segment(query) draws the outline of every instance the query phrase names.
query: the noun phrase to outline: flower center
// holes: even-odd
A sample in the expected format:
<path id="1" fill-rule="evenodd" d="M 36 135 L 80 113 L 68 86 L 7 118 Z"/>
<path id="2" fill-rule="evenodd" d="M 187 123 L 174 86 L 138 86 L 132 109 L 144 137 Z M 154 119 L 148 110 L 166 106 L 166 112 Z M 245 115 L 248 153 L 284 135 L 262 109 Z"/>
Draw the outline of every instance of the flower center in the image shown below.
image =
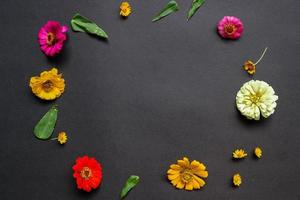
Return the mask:
<path id="1" fill-rule="evenodd" d="M 189 170 L 185 170 L 181 175 L 181 178 L 183 182 L 187 183 L 191 181 L 193 177 L 193 173 Z"/>
<path id="2" fill-rule="evenodd" d="M 47 39 L 46 40 L 48 45 L 53 45 L 54 43 L 55 45 L 56 39 L 55 35 L 51 32 L 50 31 L 47 35 Z"/>
<path id="3" fill-rule="evenodd" d="M 247 66 L 249 68 L 247 69 L 251 71 L 254 70 L 254 66 L 250 64 Z"/>
<path id="4" fill-rule="evenodd" d="M 229 35 L 232 35 L 234 32 L 235 34 L 236 28 L 235 26 L 231 24 L 228 24 L 224 26 L 226 27 L 224 28 L 226 33 Z"/>
<path id="5" fill-rule="evenodd" d="M 52 89 L 53 83 L 49 80 L 48 80 L 42 84 L 43 91 L 44 89 L 47 93 L 48 92 Z"/>
<path id="6" fill-rule="evenodd" d="M 256 104 L 260 101 L 261 95 L 259 94 L 253 94 L 255 95 L 251 95 L 250 99 L 252 103 Z"/>
<path id="7" fill-rule="evenodd" d="M 81 177 L 85 179 L 85 180 L 89 179 L 92 175 L 92 172 L 90 168 L 86 167 L 84 167 L 81 171 L 80 173 Z"/>

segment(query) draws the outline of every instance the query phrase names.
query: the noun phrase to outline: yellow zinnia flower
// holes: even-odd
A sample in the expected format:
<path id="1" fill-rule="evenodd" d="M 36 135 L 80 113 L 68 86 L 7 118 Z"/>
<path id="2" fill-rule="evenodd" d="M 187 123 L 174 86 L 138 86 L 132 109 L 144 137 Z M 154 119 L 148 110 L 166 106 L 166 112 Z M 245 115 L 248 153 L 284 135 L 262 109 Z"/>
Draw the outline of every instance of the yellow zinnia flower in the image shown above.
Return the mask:
<path id="1" fill-rule="evenodd" d="M 120 14 L 121 16 L 126 17 L 130 15 L 131 13 L 131 7 L 129 3 L 127 2 L 122 2 L 120 6 Z"/>
<path id="2" fill-rule="evenodd" d="M 240 174 L 236 173 L 238 174 L 234 174 L 233 178 L 232 182 L 233 181 L 234 186 L 235 186 L 239 187 L 242 183 L 242 176 L 241 178 Z"/>
<path id="3" fill-rule="evenodd" d="M 252 80 L 245 83 L 238 92 L 236 98 L 236 104 L 238 109 L 241 113 L 241 114 L 245 116 L 249 119 L 259 120 L 261 115 L 265 118 L 267 118 L 276 111 L 275 110 L 275 109 L 277 105 L 276 102 L 278 99 L 278 97 L 273 89 L 269 84 L 263 81 L 256 80 Z"/>
<path id="4" fill-rule="evenodd" d="M 31 88 L 33 93 L 38 97 L 45 100 L 52 100 L 58 98 L 64 91 L 65 86 L 65 82 L 63 78 L 62 79 L 62 74 L 58 74 L 58 69 L 54 68 L 49 71 L 44 71 L 38 76 L 31 77 L 30 82 L 30 84 L 29 84 Z"/>
<path id="5" fill-rule="evenodd" d="M 254 150 L 254 153 L 257 158 L 261 158 L 262 156 L 262 149 L 260 147 L 256 147 Z"/>
<path id="6" fill-rule="evenodd" d="M 243 149 L 236 149 L 232 154 L 233 158 L 238 159 L 244 158 L 248 155 L 247 154 Z"/>
<path id="7" fill-rule="evenodd" d="M 57 138 L 58 142 L 61 144 L 63 144 L 67 142 L 67 136 L 65 132 L 60 132 Z"/>
<path id="8" fill-rule="evenodd" d="M 190 163 L 189 159 L 185 157 L 181 160 L 177 160 L 177 164 L 174 164 L 170 165 L 170 169 L 167 172 L 167 174 L 168 178 L 173 185 L 174 186 L 179 189 L 191 190 L 195 189 L 199 189 L 205 185 L 205 181 L 201 178 L 207 178 L 208 176 L 208 171 L 206 171 L 206 169 L 205 165 L 195 160 L 194 160 Z"/>

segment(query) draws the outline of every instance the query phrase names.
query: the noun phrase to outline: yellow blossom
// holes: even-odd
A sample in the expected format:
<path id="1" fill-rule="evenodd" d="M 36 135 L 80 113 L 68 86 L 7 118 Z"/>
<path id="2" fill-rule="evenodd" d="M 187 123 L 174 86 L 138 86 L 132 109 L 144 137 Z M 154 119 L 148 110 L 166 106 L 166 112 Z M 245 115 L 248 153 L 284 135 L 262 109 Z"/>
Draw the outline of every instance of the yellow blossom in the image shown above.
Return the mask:
<path id="1" fill-rule="evenodd" d="M 129 3 L 127 2 L 122 2 L 120 6 L 120 14 L 121 16 L 126 17 L 130 15 L 131 13 L 131 7 Z"/>
<path id="2" fill-rule="evenodd" d="M 202 179 L 208 177 L 208 171 L 206 171 L 206 166 L 198 161 L 194 160 L 191 163 L 188 158 L 184 157 L 182 160 L 178 160 L 176 165 L 174 164 L 170 165 L 170 169 L 167 172 L 168 179 L 169 179 L 173 186 L 174 186 L 179 189 L 191 190 L 195 189 L 199 189 L 205 185 L 205 181 Z"/>
<path id="3" fill-rule="evenodd" d="M 246 63 L 245 61 L 244 68 L 249 74 L 253 75 L 256 71 L 256 66 L 252 61 L 248 60 Z"/>
<path id="4" fill-rule="evenodd" d="M 241 178 L 240 174 L 236 173 L 238 174 L 234 174 L 233 177 L 233 181 L 232 179 L 234 186 L 235 186 L 239 187 L 242 183 L 242 176 Z"/>
<path id="5" fill-rule="evenodd" d="M 257 158 L 261 158 L 262 156 L 262 149 L 260 147 L 256 147 L 254 150 L 254 153 Z"/>
<path id="6" fill-rule="evenodd" d="M 247 154 L 243 149 L 236 149 L 232 154 L 233 158 L 238 159 L 244 158 L 248 155 Z"/>
<path id="7" fill-rule="evenodd" d="M 30 84 L 29 84 L 31 88 L 33 93 L 38 97 L 45 100 L 52 100 L 58 98 L 64 91 L 65 86 L 65 82 L 63 78 L 62 79 L 62 74 L 58 74 L 58 69 L 54 68 L 49 71 L 44 71 L 38 76 L 31 77 L 30 82 Z"/>
<path id="8" fill-rule="evenodd" d="M 252 80 L 245 83 L 244 84 L 240 89 L 237 94 L 236 99 L 236 105 L 238 109 L 241 113 L 243 115 L 249 119 L 259 120 L 261 115 L 265 118 L 267 118 L 276 111 L 275 110 L 275 109 L 277 105 L 276 102 L 278 99 L 278 97 L 273 89 L 269 84 L 263 81 L 256 80 Z"/>
<path id="9" fill-rule="evenodd" d="M 61 144 L 62 144 L 66 143 L 68 138 L 67 139 L 67 134 L 64 132 L 60 132 L 57 138 L 58 142 Z"/>

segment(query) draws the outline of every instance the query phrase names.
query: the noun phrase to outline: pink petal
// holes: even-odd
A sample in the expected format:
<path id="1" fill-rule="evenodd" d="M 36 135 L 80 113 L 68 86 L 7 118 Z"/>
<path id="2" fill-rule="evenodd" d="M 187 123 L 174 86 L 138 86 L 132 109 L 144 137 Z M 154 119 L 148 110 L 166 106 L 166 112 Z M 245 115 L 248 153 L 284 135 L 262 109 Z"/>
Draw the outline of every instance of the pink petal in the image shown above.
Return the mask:
<path id="1" fill-rule="evenodd" d="M 61 29 L 62 33 L 66 33 L 68 31 L 68 27 L 66 26 L 62 26 L 62 31 Z"/>

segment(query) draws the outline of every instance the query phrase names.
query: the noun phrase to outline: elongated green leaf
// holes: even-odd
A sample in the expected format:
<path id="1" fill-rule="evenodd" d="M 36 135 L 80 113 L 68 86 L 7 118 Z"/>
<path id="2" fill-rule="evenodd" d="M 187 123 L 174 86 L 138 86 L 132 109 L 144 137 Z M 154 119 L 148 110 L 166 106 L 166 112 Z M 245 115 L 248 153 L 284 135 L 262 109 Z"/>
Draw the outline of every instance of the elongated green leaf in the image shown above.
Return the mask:
<path id="1" fill-rule="evenodd" d="M 43 116 L 37 124 L 34 129 L 34 133 L 37 138 L 44 140 L 46 140 L 50 138 L 52 134 L 56 123 L 58 110 L 57 109 L 54 105 L 44 116 Z"/>
<path id="2" fill-rule="evenodd" d="M 162 18 L 178 10 L 179 10 L 179 9 L 178 5 L 176 1 L 172 0 L 173 1 L 170 1 L 162 11 L 156 16 L 152 19 L 152 22 L 154 22 L 161 19 Z"/>
<path id="3" fill-rule="evenodd" d="M 131 175 L 126 182 L 126 183 L 122 190 L 120 195 L 121 199 L 123 199 L 131 189 L 137 185 L 139 181 L 139 176 L 133 175 Z"/>
<path id="4" fill-rule="evenodd" d="M 71 26 L 73 30 L 73 31 L 84 32 L 91 34 L 93 34 L 103 38 L 108 38 L 108 35 L 106 34 L 104 30 L 103 30 L 96 24 L 92 21 L 85 17 L 80 15 L 79 13 L 78 13 L 74 15 L 71 21 Z"/>
<path id="5" fill-rule="evenodd" d="M 192 17 L 199 8 L 204 4 L 205 0 L 193 0 L 191 7 L 188 13 L 188 20 Z"/>

